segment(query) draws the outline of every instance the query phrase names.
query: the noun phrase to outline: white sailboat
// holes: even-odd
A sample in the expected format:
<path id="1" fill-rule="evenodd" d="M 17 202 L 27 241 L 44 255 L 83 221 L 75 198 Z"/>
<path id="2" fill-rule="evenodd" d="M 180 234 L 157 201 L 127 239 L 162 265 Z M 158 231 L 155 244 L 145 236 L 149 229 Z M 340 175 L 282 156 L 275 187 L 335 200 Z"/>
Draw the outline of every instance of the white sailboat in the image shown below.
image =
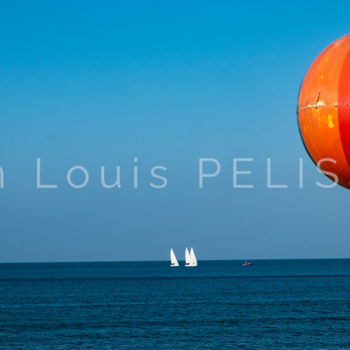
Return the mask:
<path id="1" fill-rule="evenodd" d="M 191 266 L 198 266 L 198 263 L 195 255 L 194 250 L 195 249 L 191 248 L 190 253 L 191 262 Z"/>
<path id="2" fill-rule="evenodd" d="M 174 252 L 172 248 L 170 251 L 170 253 L 171 267 L 175 267 L 179 266 L 179 264 L 177 260 Z"/>
<path id="3" fill-rule="evenodd" d="M 195 256 L 193 248 L 192 247 L 190 253 L 186 247 L 185 252 L 185 266 L 188 267 L 194 267 L 198 265 L 197 260 Z"/>
<path id="4" fill-rule="evenodd" d="M 190 256 L 190 254 L 187 247 L 186 246 L 185 253 L 185 266 L 190 266 L 191 261 Z"/>

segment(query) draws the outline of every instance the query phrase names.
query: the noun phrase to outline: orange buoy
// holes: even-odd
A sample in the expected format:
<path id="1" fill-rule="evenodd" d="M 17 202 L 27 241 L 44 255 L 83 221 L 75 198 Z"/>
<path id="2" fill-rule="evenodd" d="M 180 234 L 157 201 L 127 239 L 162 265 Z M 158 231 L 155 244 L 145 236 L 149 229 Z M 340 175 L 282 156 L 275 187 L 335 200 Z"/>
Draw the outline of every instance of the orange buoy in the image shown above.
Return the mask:
<path id="1" fill-rule="evenodd" d="M 336 177 L 330 173 L 337 175 L 339 185 L 350 189 L 350 33 L 337 40 L 325 49 L 313 62 L 305 77 L 300 90 L 298 102 L 298 121 L 300 133 L 307 152 L 311 158 L 327 176 L 336 182 Z"/>

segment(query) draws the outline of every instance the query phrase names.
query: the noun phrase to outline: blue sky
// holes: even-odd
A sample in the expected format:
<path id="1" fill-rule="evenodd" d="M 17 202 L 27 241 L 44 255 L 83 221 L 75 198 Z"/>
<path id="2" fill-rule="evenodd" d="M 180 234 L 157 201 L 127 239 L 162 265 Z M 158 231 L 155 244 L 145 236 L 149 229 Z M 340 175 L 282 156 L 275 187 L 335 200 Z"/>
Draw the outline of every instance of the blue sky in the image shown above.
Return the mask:
<path id="1" fill-rule="evenodd" d="M 10 2 L 3 4 L 0 13 L 0 97 L 0 164 L 5 170 L 5 189 L 0 190 L 0 261 L 66 261 L 167 259 L 170 246 L 181 256 L 185 246 L 194 246 L 199 259 L 350 257 L 348 249 L 350 242 L 347 226 L 349 192 L 341 187 L 326 191 L 316 186 L 315 181 L 328 181 L 317 173 L 303 148 L 298 132 L 295 113 L 299 86 L 310 64 L 328 44 L 350 31 L 349 2 L 298 1 L 293 3 L 273 2 L 160 2 L 62 2 Z M 252 176 L 246 178 L 256 186 L 251 190 L 232 189 L 232 157 L 253 157 Z M 214 157 L 222 164 L 222 173 L 208 182 L 203 190 L 198 189 L 198 157 Z M 70 188 L 65 179 L 67 170 L 77 164 L 87 167 L 91 178 L 88 186 L 80 191 Z M 116 165 L 121 166 L 123 188 L 107 191 L 99 185 L 99 168 L 103 164 L 111 173 Z M 168 167 L 168 187 L 157 191 L 149 187 L 149 170 L 155 163 Z M 39 156 L 42 161 L 45 181 L 58 183 L 58 191 L 35 189 L 35 161 Z M 266 189 L 266 157 L 273 158 L 273 181 L 287 183 L 290 188 L 276 191 Z M 133 157 L 139 158 L 140 186 L 136 191 L 131 186 Z M 299 191 L 297 186 L 299 157 L 303 157 L 305 166 L 305 188 Z"/>

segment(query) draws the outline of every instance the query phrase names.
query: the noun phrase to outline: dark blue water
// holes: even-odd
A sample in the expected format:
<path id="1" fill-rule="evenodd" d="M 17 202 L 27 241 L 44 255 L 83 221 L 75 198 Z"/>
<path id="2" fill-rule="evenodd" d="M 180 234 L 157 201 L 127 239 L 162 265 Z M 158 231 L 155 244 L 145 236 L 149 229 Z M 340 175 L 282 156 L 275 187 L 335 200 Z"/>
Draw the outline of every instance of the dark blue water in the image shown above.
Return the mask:
<path id="1" fill-rule="evenodd" d="M 350 349 L 350 260 L 277 260 L 271 261 L 256 261 L 253 267 L 242 267 L 240 261 L 201 261 L 197 268 L 170 268 L 167 262 L 26 264 L 0 264 L 0 349 L 214 349 Z"/>

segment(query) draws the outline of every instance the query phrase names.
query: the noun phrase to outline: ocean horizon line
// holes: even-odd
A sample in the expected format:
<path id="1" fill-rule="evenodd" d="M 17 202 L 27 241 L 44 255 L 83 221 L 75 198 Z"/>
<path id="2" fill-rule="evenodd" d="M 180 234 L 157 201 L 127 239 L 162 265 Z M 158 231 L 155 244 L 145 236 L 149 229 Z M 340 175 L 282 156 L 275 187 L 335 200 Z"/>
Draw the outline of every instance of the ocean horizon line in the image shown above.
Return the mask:
<path id="1" fill-rule="evenodd" d="M 158 259 L 156 260 L 83 260 L 49 261 L 7 261 L 0 261 L 0 265 L 21 264 L 92 264 L 115 263 L 161 263 L 163 262 L 168 263 L 169 259 Z M 217 259 L 198 259 L 199 262 L 212 262 L 217 261 L 224 262 L 235 261 L 239 262 L 244 261 L 291 261 L 303 261 L 307 260 L 311 261 L 334 260 L 350 260 L 350 257 L 320 257 L 316 258 L 253 258 Z M 185 262 L 185 259 L 178 259 L 179 262 Z"/>

